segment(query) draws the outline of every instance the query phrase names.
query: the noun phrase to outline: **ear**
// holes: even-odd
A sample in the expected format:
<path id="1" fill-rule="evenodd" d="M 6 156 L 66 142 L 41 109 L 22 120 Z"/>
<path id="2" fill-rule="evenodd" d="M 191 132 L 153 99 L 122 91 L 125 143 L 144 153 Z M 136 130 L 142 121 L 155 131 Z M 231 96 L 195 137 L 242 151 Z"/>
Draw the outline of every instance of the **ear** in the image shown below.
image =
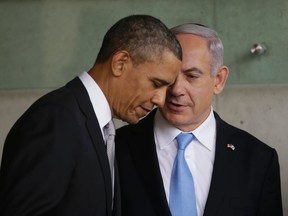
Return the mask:
<path id="1" fill-rule="evenodd" d="M 214 94 L 216 95 L 222 92 L 224 88 L 228 77 L 229 71 L 228 67 L 226 66 L 221 66 L 218 70 L 216 76 L 214 78 Z"/>
<path id="2" fill-rule="evenodd" d="M 111 61 L 111 65 L 112 71 L 114 76 L 121 76 L 129 64 L 132 63 L 131 60 L 131 58 L 128 52 L 124 50 L 123 50 L 116 52 L 113 56 Z"/>

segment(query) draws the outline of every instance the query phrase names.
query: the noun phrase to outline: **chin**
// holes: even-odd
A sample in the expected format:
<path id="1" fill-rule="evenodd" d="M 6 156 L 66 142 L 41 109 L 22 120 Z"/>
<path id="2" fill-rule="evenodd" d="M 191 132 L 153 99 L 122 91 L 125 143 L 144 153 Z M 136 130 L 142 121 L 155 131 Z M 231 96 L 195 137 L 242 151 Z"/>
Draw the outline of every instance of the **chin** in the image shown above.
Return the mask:
<path id="1" fill-rule="evenodd" d="M 178 125 L 176 124 L 181 123 L 187 119 L 186 117 L 179 114 L 172 113 L 170 112 L 165 112 L 161 114 L 163 115 L 163 117 L 170 123 L 174 125 Z"/>
<path id="2" fill-rule="evenodd" d="M 130 124 L 137 124 L 138 123 L 140 119 L 138 117 L 134 117 L 132 118 L 128 118 L 123 121 L 125 121 Z"/>

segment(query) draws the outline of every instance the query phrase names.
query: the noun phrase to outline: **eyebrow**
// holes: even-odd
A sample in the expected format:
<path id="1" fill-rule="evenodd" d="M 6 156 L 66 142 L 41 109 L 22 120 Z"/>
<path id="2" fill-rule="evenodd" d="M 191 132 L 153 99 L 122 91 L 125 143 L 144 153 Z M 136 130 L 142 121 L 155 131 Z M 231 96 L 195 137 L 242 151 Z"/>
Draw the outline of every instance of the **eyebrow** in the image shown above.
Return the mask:
<path id="1" fill-rule="evenodd" d="M 194 67 L 190 68 L 189 68 L 182 71 L 183 73 L 196 72 L 200 74 L 203 74 L 203 71 L 198 68 Z"/>

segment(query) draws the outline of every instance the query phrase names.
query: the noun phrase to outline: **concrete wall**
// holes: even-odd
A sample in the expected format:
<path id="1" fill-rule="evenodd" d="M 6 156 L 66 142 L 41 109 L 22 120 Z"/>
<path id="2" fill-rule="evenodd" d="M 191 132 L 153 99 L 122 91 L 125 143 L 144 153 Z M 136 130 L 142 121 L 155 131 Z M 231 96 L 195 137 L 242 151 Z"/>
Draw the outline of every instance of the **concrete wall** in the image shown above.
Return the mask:
<path id="1" fill-rule="evenodd" d="M 288 215 L 288 146 L 286 141 L 288 116 L 288 104 L 287 100 L 288 96 L 288 85 L 277 85 L 265 86 L 261 85 L 257 86 L 253 85 L 254 86 L 227 86 L 223 93 L 216 98 L 214 102 L 214 108 L 226 121 L 236 126 L 246 130 L 277 150 L 279 156 L 282 182 L 282 191 L 285 216 Z M 15 90 L 6 90 L 4 91 L 0 91 L 0 102 L 1 100 L 0 111 L 1 120 L 0 129 L 0 154 L 2 149 L 2 145 L 9 130 L 22 113 L 39 97 L 50 90 L 27 90 L 23 91 Z M 116 126 L 121 128 L 122 124 L 121 121 L 116 121 Z"/>

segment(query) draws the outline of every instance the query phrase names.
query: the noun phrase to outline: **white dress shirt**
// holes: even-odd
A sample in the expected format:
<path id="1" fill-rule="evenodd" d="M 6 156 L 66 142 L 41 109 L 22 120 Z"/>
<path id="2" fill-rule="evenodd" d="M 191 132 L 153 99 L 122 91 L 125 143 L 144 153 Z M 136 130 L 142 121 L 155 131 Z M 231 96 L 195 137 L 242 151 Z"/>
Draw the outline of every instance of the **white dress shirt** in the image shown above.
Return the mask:
<path id="1" fill-rule="evenodd" d="M 87 72 L 83 72 L 83 73 L 79 75 L 79 77 L 85 87 L 87 91 L 94 110 L 96 115 L 102 132 L 103 138 L 105 141 L 105 138 L 103 130 L 104 127 L 112 118 L 110 107 L 106 98 L 104 94 L 98 85 L 93 79 Z"/>
<path id="2" fill-rule="evenodd" d="M 104 141 L 106 141 L 106 139 L 104 133 L 104 127 L 112 120 L 112 116 L 109 104 L 104 94 L 98 85 L 94 80 L 87 72 L 84 72 L 78 76 L 80 80 L 81 80 L 87 91 L 91 102 L 95 113 L 97 117 L 100 127 Z M 110 172 L 112 172 L 111 176 L 112 178 L 112 197 L 114 197 L 114 174 L 115 176 L 114 169 Z M 115 146 L 113 146 L 113 153 L 111 154 L 115 155 Z M 113 206 L 113 201 L 112 204 Z"/>
<path id="3" fill-rule="evenodd" d="M 185 157 L 193 177 L 196 196 L 196 203 L 198 216 L 203 216 L 205 206 L 209 191 L 212 174 L 215 155 L 216 137 L 216 123 L 212 106 L 211 111 L 208 117 L 198 128 L 191 132 L 194 134 L 195 138 L 187 147 L 185 151 Z M 181 131 L 170 124 L 164 119 L 158 110 L 155 117 L 155 124 L 154 133 L 158 158 L 167 200 L 169 204 L 170 181 L 173 165 L 177 152 L 177 144 L 176 137 Z"/>

